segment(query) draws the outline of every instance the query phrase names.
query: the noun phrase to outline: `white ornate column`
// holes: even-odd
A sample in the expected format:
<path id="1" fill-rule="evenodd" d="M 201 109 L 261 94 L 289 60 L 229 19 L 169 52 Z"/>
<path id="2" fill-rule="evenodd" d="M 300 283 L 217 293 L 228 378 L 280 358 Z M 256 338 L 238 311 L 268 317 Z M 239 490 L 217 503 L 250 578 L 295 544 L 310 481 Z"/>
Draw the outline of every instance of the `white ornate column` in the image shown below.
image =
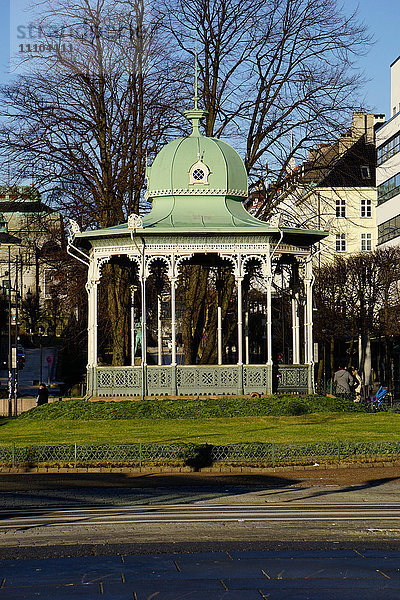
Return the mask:
<path id="1" fill-rule="evenodd" d="M 249 314 L 248 307 L 247 307 L 245 312 L 244 319 L 245 340 L 245 364 L 248 365 L 250 356 L 249 355 Z"/>
<path id="2" fill-rule="evenodd" d="M 91 367 L 97 366 L 97 315 L 99 272 L 96 258 L 92 259 L 89 267 L 86 288 L 88 295 L 88 366 Z"/>
<path id="3" fill-rule="evenodd" d="M 172 276 L 170 281 L 171 287 L 171 341 L 172 345 L 171 354 L 171 364 L 176 367 L 176 276 Z"/>
<path id="4" fill-rule="evenodd" d="M 162 331 L 161 310 L 161 297 L 159 293 L 157 296 L 157 326 L 158 348 L 158 365 L 162 365 Z"/>
<path id="5" fill-rule="evenodd" d="M 176 290 L 177 282 L 180 266 L 185 257 L 182 253 L 177 258 L 173 252 L 169 258 L 170 264 L 168 275 L 170 281 L 171 291 L 171 369 L 171 392 L 174 396 L 178 393 L 177 380 L 177 369 L 178 369 L 176 361 Z"/>
<path id="6" fill-rule="evenodd" d="M 272 275 L 271 256 L 269 244 L 268 245 L 268 253 L 264 267 L 265 271 L 264 273 L 264 277 L 266 281 L 266 364 L 272 366 L 273 362 L 272 353 Z"/>
<path id="7" fill-rule="evenodd" d="M 135 286 L 132 285 L 131 288 L 131 366 L 135 366 L 135 310 L 135 290 L 136 292 Z"/>
<path id="8" fill-rule="evenodd" d="M 145 259 L 144 247 L 141 254 L 140 273 L 141 295 L 141 354 L 142 392 L 142 399 L 147 395 L 147 317 L 146 294 L 146 282 L 149 275 L 148 266 Z"/>
<path id="9" fill-rule="evenodd" d="M 305 262 L 305 275 L 304 279 L 305 293 L 304 320 L 305 351 L 305 364 L 313 364 L 313 314 L 312 305 L 313 301 L 312 294 L 313 279 L 312 274 L 312 262 L 310 257 Z"/>
<path id="10" fill-rule="evenodd" d="M 300 329 L 299 306 L 299 297 L 298 293 L 294 293 L 292 297 L 292 334 L 293 356 L 292 364 L 300 364 Z"/>
<path id="11" fill-rule="evenodd" d="M 142 338 L 141 342 L 142 352 L 142 365 L 147 365 L 147 338 L 146 334 L 147 326 L 147 322 L 146 291 L 146 282 L 147 278 L 145 273 L 142 272 L 140 279 L 141 283 L 141 332 Z"/>
<path id="12" fill-rule="evenodd" d="M 242 305 L 242 285 L 243 277 L 240 275 L 236 277 L 237 289 L 237 296 L 238 308 L 237 306 L 238 314 L 237 324 L 238 330 L 238 343 L 237 362 L 238 366 L 243 364 L 243 328 Z"/>
<path id="13" fill-rule="evenodd" d="M 222 308 L 220 305 L 220 301 L 218 301 L 217 314 L 217 337 L 218 359 L 218 365 L 222 365 Z"/>

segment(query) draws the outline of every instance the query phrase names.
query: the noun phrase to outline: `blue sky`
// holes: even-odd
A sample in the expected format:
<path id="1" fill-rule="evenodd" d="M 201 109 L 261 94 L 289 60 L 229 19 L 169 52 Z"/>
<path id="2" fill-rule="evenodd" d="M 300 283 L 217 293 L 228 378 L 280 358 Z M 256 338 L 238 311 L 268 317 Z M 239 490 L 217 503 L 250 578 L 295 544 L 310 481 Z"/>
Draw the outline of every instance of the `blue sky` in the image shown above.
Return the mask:
<path id="1" fill-rule="evenodd" d="M 390 65 L 400 54 L 400 9 L 399 0 L 347 0 L 343 0 L 343 4 L 347 13 L 358 7 L 360 17 L 368 26 L 376 41 L 368 56 L 360 59 L 359 64 L 364 71 L 369 81 L 360 100 L 360 105 L 365 104 L 374 112 L 389 115 L 390 95 Z M 8 81 L 9 33 L 10 2 L 19 2 L 26 0 L 0 0 L 0 82 Z"/>

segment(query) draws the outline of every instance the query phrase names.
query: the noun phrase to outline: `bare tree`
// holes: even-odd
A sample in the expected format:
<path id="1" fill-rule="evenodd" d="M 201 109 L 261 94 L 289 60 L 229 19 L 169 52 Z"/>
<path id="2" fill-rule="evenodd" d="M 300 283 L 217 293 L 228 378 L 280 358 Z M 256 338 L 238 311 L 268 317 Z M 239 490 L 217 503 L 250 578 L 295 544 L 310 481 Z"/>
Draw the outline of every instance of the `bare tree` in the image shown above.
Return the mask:
<path id="1" fill-rule="evenodd" d="M 146 156 L 155 154 L 171 132 L 181 116 L 174 110 L 179 97 L 179 77 L 169 55 L 166 34 L 160 28 L 161 14 L 154 10 L 151 15 L 146 13 L 144 0 L 123 1 L 93 0 L 47 0 L 41 4 L 41 17 L 36 26 L 44 40 L 45 51 L 38 56 L 28 54 L 24 68 L 31 71 L 2 90 L 4 123 L 0 131 L 1 146 L 0 155 L 4 168 L 11 162 L 16 178 L 25 178 L 33 172 L 36 187 L 50 191 L 53 204 L 84 227 L 109 227 L 125 222 L 129 213 L 138 211 L 144 187 Z M 108 290 L 110 318 L 113 325 L 114 364 L 124 364 L 127 352 L 127 342 L 121 342 L 119 333 L 125 319 L 123 302 L 129 277 L 116 263 L 107 268 L 112 271 L 112 283 Z"/>
<path id="2" fill-rule="evenodd" d="M 267 162 L 270 176 L 276 184 L 285 174 L 291 159 L 305 149 L 319 142 L 324 142 L 341 129 L 352 110 L 359 108 L 360 74 L 353 70 L 353 59 L 367 50 L 370 40 L 364 25 L 358 21 L 355 14 L 346 16 L 337 0 L 201 0 L 194 4 L 187 0 L 167 0 L 170 18 L 169 28 L 182 52 L 192 57 L 194 53 L 194 35 L 198 33 L 200 93 L 204 108 L 208 111 L 205 126 L 206 136 L 224 136 L 234 138 L 245 155 L 245 164 L 253 183 L 260 181 L 264 184 Z M 268 215 L 270 207 L 263 206 L 261 214 Z"/>
<path id="3" fill-rule="evenodd" d="M 250 189 L 257 188 L 263 199 L 256 214 L 264 219 L 268 217 L 279 196 L 275 193 L 293 158 L 302 154 L 306 148 L 331 139 L 343 126 L 350 113 L 359 103 L 357 96 L 361 83 L 360 74 L 352 70 L 352 60 L 366 49 L 370 41 L 363 24 L 359 23 L 355 14 L 346 17 L 337 0 L 200 0 L 194 3 L 189 0 L 165 0 L 168 7 L 168 30 L 176 38 L 178 57 L 187 57 L 190 63 L 195 57 L 195 33 L 198 38 L 199 92 L 203 108 L 208 111 L 204 126 L 206 136 L 229 137 L 242 153 L 250 180 Z M 206 269 L 201 275 L 195 268 L 187 282 L 187 300 L 194 299 L 185 303 L 184 330 L 183 335 L 193 360 L 198 350 L 199 335 L 209 311 L 207 300 Z M 227 306 L 233 286 L 226 284 L 222 305 Z M 215 341 L 216 336 L 211 333 L 215 323 L 210 321 L 208 338 Z M 208 356 L 215 356 L 215 348 Z"/>
<path id="4" fill-rule="evenodd" d="M 318 309 L 315 322 L 315 335 L 319 342 L 330 344 L 330 370 L 332 374 L 338 359 L 343 360 L 345 350 L 348 356 L 348 364 L 359 361 L 359 369 L 364 375 L 365 384 L 370 385 L 371 363 L 371 340 L 375 339 L 382 361 L 375 359 L 375 366 L 379 369 L 379 361 L 385 364 L 384 378 L 388 384 L 391 380 L 390 365 L 390 350 L 393 340 L 400 335 L 399 315 L 400 297 L 399 283 L 400 279 L 400 257 L 398 248 L 384 248 L 371 252 L 365 252 L 353 255 L 346 258 L 336 259 L 334 263 L 322 267 L 317 272 L 315 287 L 315 298 Z"/>

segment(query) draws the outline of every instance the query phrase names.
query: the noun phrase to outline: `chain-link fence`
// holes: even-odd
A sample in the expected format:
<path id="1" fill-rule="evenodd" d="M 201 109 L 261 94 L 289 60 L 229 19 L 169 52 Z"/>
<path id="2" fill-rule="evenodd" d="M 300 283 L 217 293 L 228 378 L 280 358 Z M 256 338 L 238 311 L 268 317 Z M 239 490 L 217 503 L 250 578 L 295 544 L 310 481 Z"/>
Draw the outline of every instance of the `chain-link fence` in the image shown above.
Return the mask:
<path id="1" fill-rule="evenodd" d="M 0 466 L 60 466 L 74 468 L 78 467 L 115 466 L 189 466 L 200 468 L 215 464 L 235 466 L 261 466 L 270 467 L 324 463 L 390 461 L 400 460 L 400 442 L 336 442 L 297 444 L 263 443 L 245 443 L 229 445 L 159 444 L 82 445 L 76 444 L 68 444 L 33 446 L 20 446 L 14 443 L 10 446 L 0 446 Z"/>

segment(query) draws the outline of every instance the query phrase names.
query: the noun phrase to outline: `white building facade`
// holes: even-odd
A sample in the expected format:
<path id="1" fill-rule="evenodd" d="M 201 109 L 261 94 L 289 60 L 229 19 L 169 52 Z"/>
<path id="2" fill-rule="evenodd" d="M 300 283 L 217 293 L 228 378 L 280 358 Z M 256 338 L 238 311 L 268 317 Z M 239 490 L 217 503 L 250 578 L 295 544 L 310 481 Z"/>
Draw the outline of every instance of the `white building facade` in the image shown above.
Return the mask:
<path id="1" fill-rule="evenodd" d="M 378 245 L 398 245 L 400 241 L 400 56 L 391 64 L 391 118 L 379 128 L 376 134 L 377 156 L 377 166 L 376 175 L 378 199 L 377 212 Z"/>

